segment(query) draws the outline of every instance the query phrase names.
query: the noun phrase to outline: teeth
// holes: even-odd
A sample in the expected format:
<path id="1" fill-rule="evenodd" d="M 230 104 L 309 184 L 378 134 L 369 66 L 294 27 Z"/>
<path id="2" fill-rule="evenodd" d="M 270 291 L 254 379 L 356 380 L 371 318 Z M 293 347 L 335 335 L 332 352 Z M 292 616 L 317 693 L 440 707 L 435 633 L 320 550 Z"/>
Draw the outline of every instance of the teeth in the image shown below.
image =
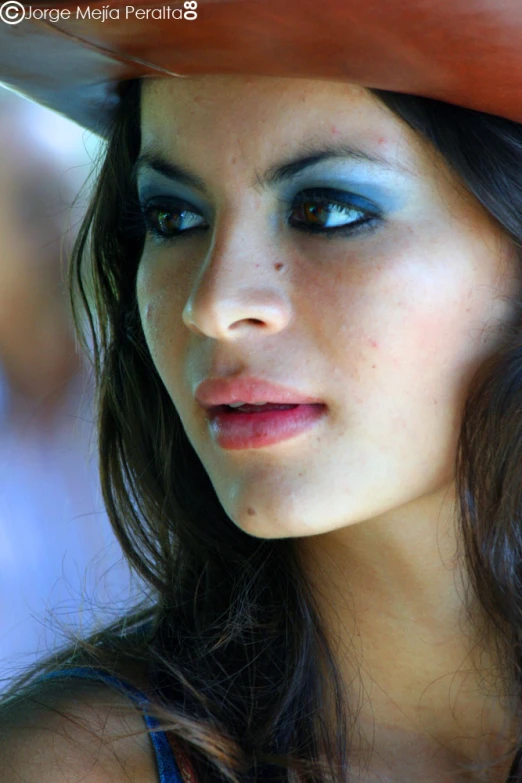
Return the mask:
<path id="1" fill-rule="evenodd" d="M 229 406 L 234 408 L 239 407 L 248 403 L 242 402 L 237 402 L 235 403 L 230 403 Z M 268 404 L 267 402 L 262 402 L 264 403 L 255 403 L 255 405 L 262 406 Z"/>

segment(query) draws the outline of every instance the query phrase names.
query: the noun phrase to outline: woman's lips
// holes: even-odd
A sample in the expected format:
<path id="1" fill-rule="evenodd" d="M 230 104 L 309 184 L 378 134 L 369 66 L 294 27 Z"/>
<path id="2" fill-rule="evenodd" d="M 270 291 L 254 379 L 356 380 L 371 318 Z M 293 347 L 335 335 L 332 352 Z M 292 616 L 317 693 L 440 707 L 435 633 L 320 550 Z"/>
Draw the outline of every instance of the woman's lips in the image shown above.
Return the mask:
<path id="1" fill-rule="evenodd" d="M 240 406 L 222 405 L 213 407 L 211 410 L 218 412 L 238 412 L 243 413 L 247 412 L 251 413 L 264 412 L 268 410 L 283 410 L 296 407 L 299 403 L 288 404 L 280 403 L 265 403 L 262 405 L 258 405 L 245 403 Z"/>
<path id="2" fill-rule="evenodd" d="M 223 405 L 208 409 L 207 414 L 211 432 L 220 447 L 230 450 L 260 448 L 275 444 L 299 435 L 315 425 L 325 414 L 326 404 L 304 404 L 288 405 L 274 404 L 263 406 L 253 412 L 245 412 Z"/>
<path id="3" fill-rule="evenodd" d="M 203 407 L 207 409 L 236 402 L 254 403 L 263 402 L 269 402 L 283 404 L 321 404 L 322 400 L 295 389 L 253 376 L 236 376 L 230 377 L 207 378 L 198 385 L 195 391 L 195 399 Z"/>

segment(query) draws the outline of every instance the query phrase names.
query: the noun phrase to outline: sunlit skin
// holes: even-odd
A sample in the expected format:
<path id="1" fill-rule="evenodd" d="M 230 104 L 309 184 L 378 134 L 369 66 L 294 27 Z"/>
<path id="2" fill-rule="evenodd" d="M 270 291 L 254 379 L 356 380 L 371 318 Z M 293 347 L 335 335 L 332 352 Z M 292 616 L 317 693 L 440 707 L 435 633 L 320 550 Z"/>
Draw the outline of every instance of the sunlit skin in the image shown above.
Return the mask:
<path id="1" fill-rule="evenodd" d="M 182 165 L 203 180 L 207 194 L 144 167 L 139 169 L 138 190 L 142 201 L 158 196 L 189 201 L 196 216 L 184 226 L 208 226 L 165 241 L 148 234 L 137 277 L 137 297 L 146 340 L 158 371 L 228 516 L 240 529 L 258 538 L 299 538 L 303 560 L 334 638 L 340 640 L 339 661 L 349 685 L 353 673 L 345 655 L 356 656 L 363 682 L 352 685 L 354 699 L 365 698 L 359 722 L 373 732 L 372 711 L 377 725 L 375 744 L 385 755 L 387 740 L 400 750 L 412 741 L 428 755 L 440 741 L 449 747 L 448 765 L 457 759 L 483 760 L 476 737 L 499 730 L 504 716 L 495 698 L 485 700 L 471 671 L 469 630 L 460 622 L 463 594 L 455 564 L 454 463 L 461 411 L 472 375 L 501 342 L 504 324 L 513 323 L 516 263 L 510 242 L 478 203 L 466 193 L 434 150 L 364 89 L 350 84 L 254 77 L 209 76 L 145 81 L 142 102 L 142 152 L 155 145 L 165 159 Z M 271 447 L 232 451 L 220 448 L 211 435 L 204 411 L 194 400 L 195 387 L 205 378 L 243 373 L 279 382 L 325 401 L 328 415 L 310 431 Z M 383 214 L 372 231 L 329 237 L 307 233 L 289 225 L 288 214 L 304 217 L 281 203 L 314 186 L 358 194 Z M 388 160 L 388 167 L 344 158 L 325 160 L 271 190 L 255 183 L 269 168 L 306 155 L 302 145 L 324 146 L 343 142 Z M 346 224 L 362 216 L 346 211 Z"/>
<path id="2" fill-rule="evenodd" d="M 59 407 L 69 381 L 80 368 L 63 282 L 64 276 L 63 258 L 68 254 L 74 238 L 73 229 L 81 217 L 70 206 L 89 170 L 80 129 L 50 111 L 1 89 L 0 94 L 0 137 L 2 152 L 0 156 L 0 361 L 9 383 L 9 417 L 25 420 L 28 409 L 36 411 L 43 424 Z"/>

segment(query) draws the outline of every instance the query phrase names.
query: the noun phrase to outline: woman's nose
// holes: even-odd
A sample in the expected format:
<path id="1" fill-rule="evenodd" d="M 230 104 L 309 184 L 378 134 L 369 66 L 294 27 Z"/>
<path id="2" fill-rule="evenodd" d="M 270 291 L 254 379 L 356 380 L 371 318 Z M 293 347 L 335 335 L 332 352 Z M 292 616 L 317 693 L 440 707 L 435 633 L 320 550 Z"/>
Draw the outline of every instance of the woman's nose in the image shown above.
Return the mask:
<path id="1" fill-rule="evenodd" d="M 221 226 L 212 239 L 212 243 L 198 273 L 183 311 L 182 317 L 186 326 L 198 335 L 211 337 L 215 339 L 235 341 L 241 337 L 271 335 L 283 330 L 291 320 L 291 303 L 289 295 L 289 283 L 284 264 L 274 242 L 269 240 L 266 225 L 245 230 L 244 217 L 242 225 L 240 220 L 234 221 L 234 225 Z"/>

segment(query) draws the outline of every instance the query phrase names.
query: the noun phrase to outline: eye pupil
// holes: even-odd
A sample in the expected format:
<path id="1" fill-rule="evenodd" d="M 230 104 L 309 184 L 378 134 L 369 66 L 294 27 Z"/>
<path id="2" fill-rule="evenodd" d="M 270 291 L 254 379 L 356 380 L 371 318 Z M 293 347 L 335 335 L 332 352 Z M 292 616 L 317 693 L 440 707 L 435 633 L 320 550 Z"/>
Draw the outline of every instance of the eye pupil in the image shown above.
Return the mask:
<path id="1" fill-rule="evenodd" d="M 161 211 L 158 214 L 158 221 L 162 231 L 168 232 L 168 231 L 176 228 L 175 221 L 176 223 L 176 218 L 173 218 L 173 212 Z"/>
<path id="2" fill-rule="evenodd" d="M 313 223 L 321 223 L 321 218 L 324 218 L 323 212 L 325 211 L 323 207 L 313 203 L 314 202 L 305 202 L 304 207 L 305 216 L 310 219 L 311 219 Z"/>

